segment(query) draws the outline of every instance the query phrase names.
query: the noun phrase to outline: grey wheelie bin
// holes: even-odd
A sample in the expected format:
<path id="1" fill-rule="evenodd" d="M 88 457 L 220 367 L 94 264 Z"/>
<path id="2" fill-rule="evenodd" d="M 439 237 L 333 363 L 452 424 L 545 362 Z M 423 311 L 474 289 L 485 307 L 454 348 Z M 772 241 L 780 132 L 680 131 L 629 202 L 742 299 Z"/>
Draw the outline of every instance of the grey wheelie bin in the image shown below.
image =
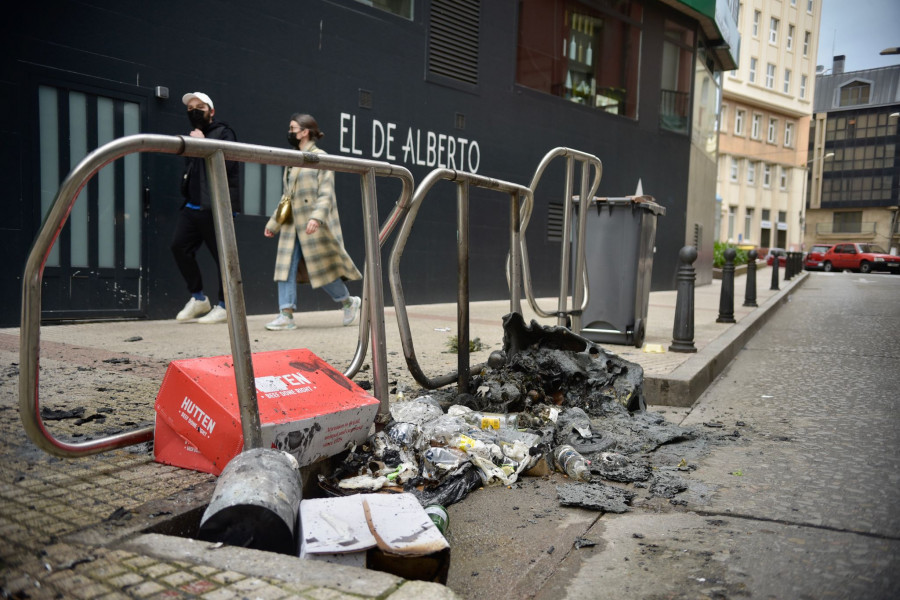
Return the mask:
<path id="1" fill-rule="evenodd" d="M 642 347 L 645 336 L 655 239 L 658 216 L 665 215 L 665 208 L 653 201 L 652 197 L 644 195 L 619 198 L 594 198 L 588 208 L 585 242 L 585 263 L 588 274 L 589 302 L 583 312 L 581 335 L 595 342 Z"/>

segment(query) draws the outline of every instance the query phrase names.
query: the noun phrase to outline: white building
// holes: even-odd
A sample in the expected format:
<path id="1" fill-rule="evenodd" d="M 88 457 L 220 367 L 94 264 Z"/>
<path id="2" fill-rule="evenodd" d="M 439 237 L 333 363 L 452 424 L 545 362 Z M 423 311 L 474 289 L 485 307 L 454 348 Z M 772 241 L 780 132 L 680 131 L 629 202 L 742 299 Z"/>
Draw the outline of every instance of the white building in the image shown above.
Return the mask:
<path id="1" fill-rule="evenodd" d="M 741 3 L 738 24 L 741 40 L 738 69 L 725 74 L 719 126 L 719 152 L 717 182 L 717 193 L 721 200 L 718 240 L 762 248 L 776 247 L 797 250 L 803 247 L 804 192 L 809 128 L 815 88 L 816 60 L 822 0 L 746 0 Z"/>

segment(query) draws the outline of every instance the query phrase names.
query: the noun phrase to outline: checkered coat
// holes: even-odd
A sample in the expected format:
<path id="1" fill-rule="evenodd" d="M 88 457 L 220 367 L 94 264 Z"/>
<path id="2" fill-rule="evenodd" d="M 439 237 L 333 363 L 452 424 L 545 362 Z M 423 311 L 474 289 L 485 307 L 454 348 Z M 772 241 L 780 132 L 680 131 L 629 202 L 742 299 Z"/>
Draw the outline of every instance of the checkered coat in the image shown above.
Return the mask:
<path id="1" fill-rule="evenodd" d="M 314 288 L 319 288 L 339 278 L 346 280 L 359 280 L 362 276 L 345 250 L 334 190 L 334 171 L 294 167 L 285 168 L 284 179 L 284 194 L 290 195 L 293 220 L 292 224 L 280 225 L 271 217 L 265 227 L 273 232 L 280 232 L 274 274 L 274 281 L 294 280 L 297 274 L 288 272 L 295 242 L 299 239 L 309 275 L 310 284 Z M 320 228 L 313 234 L 306 234 L 306 223 L 312 218 L 320 222 Z M 313 144 L 305 151 L 325 153 Z"/>

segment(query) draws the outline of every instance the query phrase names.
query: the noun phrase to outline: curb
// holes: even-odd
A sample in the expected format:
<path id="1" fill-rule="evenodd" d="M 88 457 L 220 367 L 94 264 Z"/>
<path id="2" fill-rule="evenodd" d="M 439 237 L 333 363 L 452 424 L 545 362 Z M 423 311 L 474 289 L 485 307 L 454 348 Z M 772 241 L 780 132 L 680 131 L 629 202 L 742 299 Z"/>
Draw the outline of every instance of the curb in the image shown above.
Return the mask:
<path id="1" fill-rule="evenodd" d="M 691 407 L 694 403 L 744 346 L 768 320 L 778 307 L 788 300 L 790 294 L 809 277 L 809 273 L 803 271 L 788 282 L 781 281 L 782 289 L 762 306 L 703 348 L 668 375 L 663 377 L 646 376 L 644 382 L 644 391 L 645 401 L 648 405 L 682 407 Z"/>

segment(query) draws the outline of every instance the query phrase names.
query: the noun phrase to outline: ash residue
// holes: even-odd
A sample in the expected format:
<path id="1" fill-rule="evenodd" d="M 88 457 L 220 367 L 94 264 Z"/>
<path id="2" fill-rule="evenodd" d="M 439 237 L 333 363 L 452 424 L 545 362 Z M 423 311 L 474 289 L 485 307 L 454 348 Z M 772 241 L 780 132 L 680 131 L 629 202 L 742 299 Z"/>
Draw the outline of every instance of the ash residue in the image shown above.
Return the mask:
<path id="1" fill-rule="evenodd" d="M 559 502 L 611 512 L 624 512 L 640 488 L 650 497 L 671 498 L 688 488 L 688 481 L 669 471 L 685 461 L 677 446 L 694 453 L 706 446 L 709 436 L 695 429 L 669 424 L 662 416 L 644 411 L 642 368 L 561 327 L 526 326 L 521 315 L 513 313 L 504 317 L 504 350 L 492 353 L 487 365 L 470 377 L 470 394 L 458 394 L 455 389 L 421 391 L 421 396 L 411 401 L 393 403 L 390 422 L 347 457 L 322 486 L 335 494 L 380 489 L 412 492 L 424 503 L 453 504 L 479 486 L 499 485 L 512 486 L 523 475 L 545 476 L 551 471 L 567 472 L 554 462 L 554 450 L 568 444 L 588 468 L 593 483 L 574 481 L 558 487 Z"/>

